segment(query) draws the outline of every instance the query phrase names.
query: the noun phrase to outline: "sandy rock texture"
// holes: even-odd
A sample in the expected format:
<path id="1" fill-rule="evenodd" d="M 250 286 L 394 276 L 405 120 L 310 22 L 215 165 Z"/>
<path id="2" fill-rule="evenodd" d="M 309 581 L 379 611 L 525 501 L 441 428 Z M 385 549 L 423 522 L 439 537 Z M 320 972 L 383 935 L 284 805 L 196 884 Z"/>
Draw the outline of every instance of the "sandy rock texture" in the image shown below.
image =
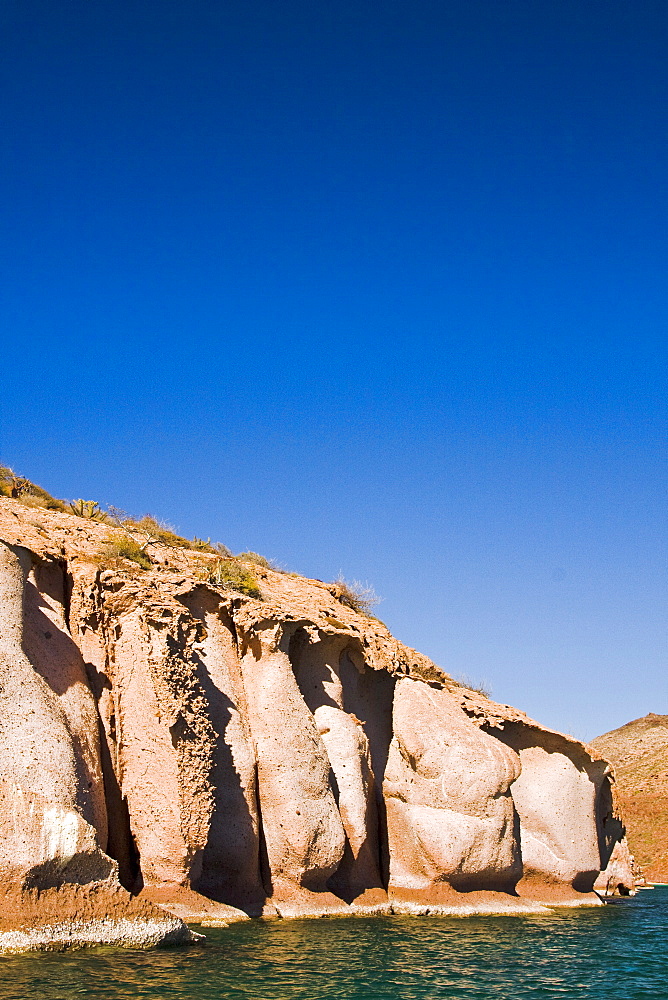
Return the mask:
<path id="1" fill-rule="evenodd" d="M 33 948 L 45 943 L 84 943 L 92 938 L 109 943 L 156 943 L 160 941 L 191 940 L 192 936 L 181 920 L 165 919 L 165 913 L 150 905 L 138 906 L 118 882 L 116 861 L 107 854 L 107 813 L 101 761 L 97 710 L 81 653 L 71 638 L 66 623 L 63 574 L 60 562 L 38 559 L 25 547 L 0 543 L 0 863 L 4 893 L 0 931 L 0 949 Z M 46 921 L 58 930 L 44 932 Z M 101 921 L 99 934 L 90 929 Z"/>
<path id="2" fill-rule="evenodd" d="M 384 782 L 387 811 L 390 863 L 389 891 L 392 899 L 435 901 L 443 885 L 462 891 L 491 889 L 513 893 L 522 873 L 518 818 L 509 787 L 520 775 L 519 759 L 502 743 L 482 731 L 468 720 L 446 689 L 436 689 L 418 680 L 403 677 L 396 685 L 393 716 L 394 730 Z"/>
<path id="3" fill-rule="evenodd" d="M 596 902 L 592 889 L 611 859 L 619 883 L 627 854 L 622 823 L 613 801 L 611 769 L 594 751 L 458 684 L 426 658 L 396 641 L 381 622 L 342 605 L 331 585 L 255 566 L 262 595 L 258 600 L 206 582 L 211 554 L 151 547 L 152 569 L 100 556 L 110 527 L 71 515 L 30 508 L 0 497 L 0 833 L 0 870 L 13 898 L 0 947 L 38 947 L 68 939 L 53 914 L 53 899 L 63 899 L 74 941 L 171 940 L 189 934 L 178 918 L 211 925 L 250 917 L 389 912 L 539 912 L 545 904 Z M 34 893 L 51 893 L 41 917 Z"/>

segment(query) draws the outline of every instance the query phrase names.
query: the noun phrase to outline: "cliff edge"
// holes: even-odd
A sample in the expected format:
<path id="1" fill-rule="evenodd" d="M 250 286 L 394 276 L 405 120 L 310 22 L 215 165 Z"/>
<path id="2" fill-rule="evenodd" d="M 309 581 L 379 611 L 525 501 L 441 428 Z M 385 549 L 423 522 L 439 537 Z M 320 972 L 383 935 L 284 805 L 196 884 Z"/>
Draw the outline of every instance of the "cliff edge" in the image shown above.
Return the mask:
<path id="1" fill-rule="evenodd" d="M 173 547 L 155 540 L 143 547 L 145 568 L 121 556 L 109 558 L 110 525 L 0 497 L 0 864 L 6 900 L 0 928 L 0 948 L 41 947 L 92 941 L 144 943 L 193 939 L 183 920 L 211 925 L 251 917 L 392 912 L 430 913 L 541 912 L 546 905 L 596 903 L 593 884 L 631 888 L 630 863 L 608 763 L 593 750 L 459 684 L 428 659 L 398 642 L 381 622 L 346 605 L 335 586 L 255 565 L 256 596 L 240 593 L 215 572 L 220 560 L 214 553 Z"/>

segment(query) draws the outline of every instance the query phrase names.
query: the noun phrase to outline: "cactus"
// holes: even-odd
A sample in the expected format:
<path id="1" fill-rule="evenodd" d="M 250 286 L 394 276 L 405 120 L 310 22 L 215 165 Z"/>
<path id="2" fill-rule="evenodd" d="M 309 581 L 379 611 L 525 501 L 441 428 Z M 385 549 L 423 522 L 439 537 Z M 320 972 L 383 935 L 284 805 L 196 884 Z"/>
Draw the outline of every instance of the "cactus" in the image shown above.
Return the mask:
<path id="1" fill-rule="evenodd" d="M 80 517 L 87 519 L 101 521 L 107 520 L 107 516 L 96 501 L 85 501 L 82 499 L 78 499 L 69 503 L 71 512 Z"/>

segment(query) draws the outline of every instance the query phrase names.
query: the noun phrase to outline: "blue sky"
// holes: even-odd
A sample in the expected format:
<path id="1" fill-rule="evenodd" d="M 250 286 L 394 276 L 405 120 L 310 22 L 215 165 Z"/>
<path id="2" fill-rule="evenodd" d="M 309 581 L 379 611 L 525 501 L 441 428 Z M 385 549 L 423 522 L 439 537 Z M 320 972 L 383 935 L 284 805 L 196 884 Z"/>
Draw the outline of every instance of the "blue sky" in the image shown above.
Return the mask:
<path id="1" fill-rule="evenodd" d="M 236 551 L 253 548 L 306 575 L 368 580 L 384 598 L 377 612 L 396 634 L 455 674 L 487 681 L 498 700 L 515 704 L 547 724 L 589 738 L 649 711 L 668 713 L 666 654 L 666 98 L 668 14 L 664 2 L 493 0 L 286 2 L 171 0 L 6 0 L 0 11 L 2 93 L 3 379 L 0 431 L 1 458 L 59 496 L 90 498 L 162 517 L 187 534 L 222 540 Z"/>

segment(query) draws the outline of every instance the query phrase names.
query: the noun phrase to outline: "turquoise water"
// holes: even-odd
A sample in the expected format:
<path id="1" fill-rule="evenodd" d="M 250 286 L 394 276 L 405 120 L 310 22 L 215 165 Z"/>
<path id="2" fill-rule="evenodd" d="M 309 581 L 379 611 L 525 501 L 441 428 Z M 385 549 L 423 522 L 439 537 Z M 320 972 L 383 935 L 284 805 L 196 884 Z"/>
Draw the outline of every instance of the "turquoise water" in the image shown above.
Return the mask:
<path id="1" fill-rule="evenodd" d="M 642 997 L 668 998 L 668 889 L 655 889 L 618 905 L 575 911 L 562 910 L 542 917 L 392 918 L 256 922 L 216 930 L 208 929 L 206 946 L 145 951 L 102 948 L 59 954 L 1 957 L 0 962 L 0 997 L 4 1000 L 77 1000 L 81 998 L 124 1000 L 163 1000 L 236 1000 L 243 997 L 264 1000 L 407 1000 L 452 998 L 510 1000 L 521 998 L 596 998 L 633 1000 Z"/>

